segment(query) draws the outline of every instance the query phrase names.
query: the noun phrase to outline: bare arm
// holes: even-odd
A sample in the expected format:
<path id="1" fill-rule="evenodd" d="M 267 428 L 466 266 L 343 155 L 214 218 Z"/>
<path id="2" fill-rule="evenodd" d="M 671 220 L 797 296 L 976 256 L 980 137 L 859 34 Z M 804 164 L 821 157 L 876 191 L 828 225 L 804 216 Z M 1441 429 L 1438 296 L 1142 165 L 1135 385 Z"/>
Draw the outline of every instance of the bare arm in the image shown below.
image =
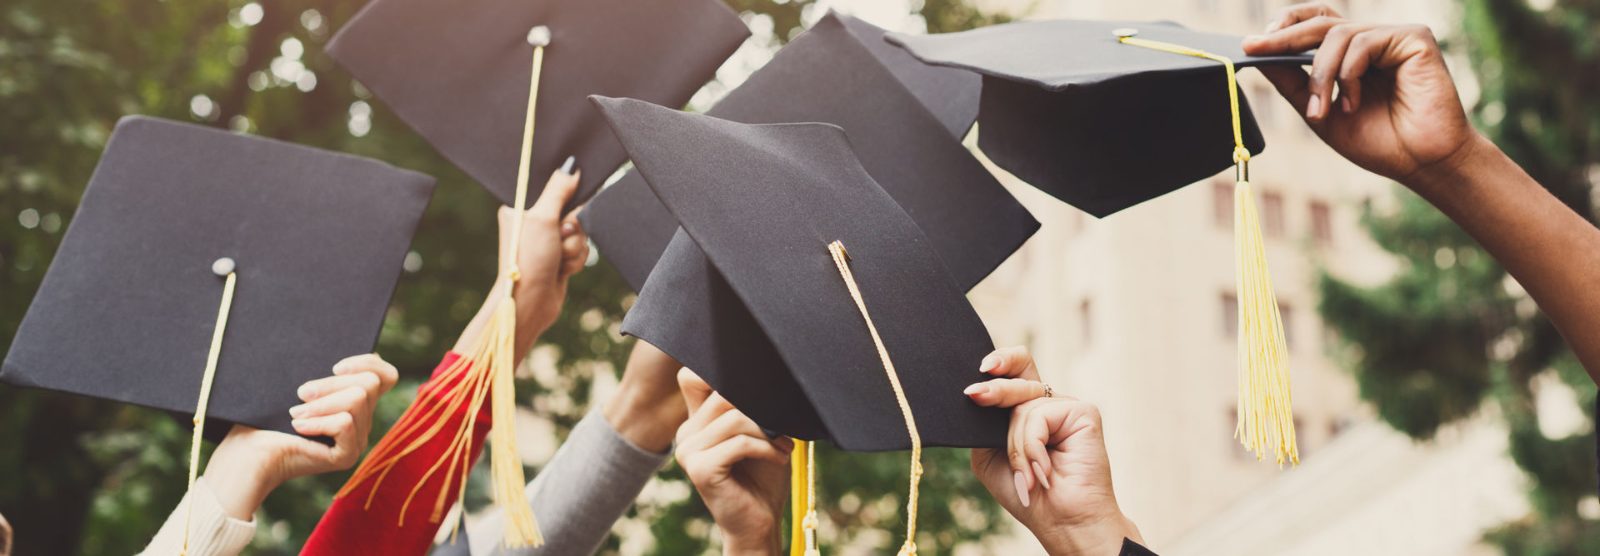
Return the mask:
<path id="1" fill-rule="evenodd" d="M 687 417 L 687 408 L 679 391 L 676 376 L 682 365 L 660 350 L 641 340 L 636 343 L 628 361 L 617 392 L 602 406 L 602 413 L 607 422 L 623 437 L 636 446 L 653 453 L 664 453 L 670 448 L 677 430 Z"/>

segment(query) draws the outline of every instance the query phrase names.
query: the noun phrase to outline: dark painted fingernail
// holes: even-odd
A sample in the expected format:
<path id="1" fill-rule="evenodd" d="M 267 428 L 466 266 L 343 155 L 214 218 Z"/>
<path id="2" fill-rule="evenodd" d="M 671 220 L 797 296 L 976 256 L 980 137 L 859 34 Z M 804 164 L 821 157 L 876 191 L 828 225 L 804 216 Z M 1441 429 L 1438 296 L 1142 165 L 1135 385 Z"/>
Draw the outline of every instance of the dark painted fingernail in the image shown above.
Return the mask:
<path id="1" fill-rule="evenodd" d="M 564 161 L 560 169 L 561 173 L 571 175 L 575 168 L 575 156 L 569 156 Z"/>

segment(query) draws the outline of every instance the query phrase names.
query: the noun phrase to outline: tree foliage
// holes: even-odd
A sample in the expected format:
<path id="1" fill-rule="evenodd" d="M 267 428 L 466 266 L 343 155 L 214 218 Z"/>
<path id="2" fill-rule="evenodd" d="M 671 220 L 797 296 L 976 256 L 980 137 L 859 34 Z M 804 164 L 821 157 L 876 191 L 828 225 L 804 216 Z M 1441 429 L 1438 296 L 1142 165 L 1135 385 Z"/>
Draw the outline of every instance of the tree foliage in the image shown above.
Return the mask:
<path id="1" fill-rule="evenodd" d="M 492 280 L 495 262 L 494 199 L 442 158 L 321 51 L 328 39 L 364 2 L 330 0 L 102 2 L 75 0 L 13 0 L 0 5 L 0 353 L 5 351 L 47 268 L 113 126 L 122 115 L 141 114 L 191 121 L 384 160 L 438 177 L 439 185 L 413 243 L 411 256 L 383 326 L 377 350 L 402 370 L 403 383 L 381 402 L 374 437 L 386 429 L 480 303 Z M 188 432 L 181 422 L 163 413 L 85 398 L 0 385 L 0 510 L 16 527 L 17 555 L 124 554 L 144 545 L 183 494 Z M 594 377 L 621 369 L 631 343 L 617 329 L 632 296 L 618 275 L 603 263 L 574 279 L 563 316 L 539 342 L 558 372 L 518 379 L 523 403 L 554 422 L 560 437 L 587 411 Z M 823 507 L 829 510 L 828 538 L 891 547 L 902 526 L 906 462 L 902 454 L 853 455 L 821 451 Z M 931 449 L 921 511 L 925 552 L 979 538 L 1000 524 L 1000 512 L 967 471 L 964 452 Z M 266 500 L 251 554 L 295 554 L 346 474 L 292 480 Z M 657 477 L 661 490 L 681 494 L 639 504 L 629 518 L 649 522 L 658 555 L 704 552 L 712 546 L 708 515 L 674 465 Z M 767 19 L 779 44 L 821 15 L 810 0 L 727 0 L 749 20 Z M 920 12 L 934 31 L 954 30 L 998 21 L 956 0 L 928 0 Z M 484 494 L 470 492 L 469 507 L 481 504 Z"/>
<path id="2" fill-rule="evenodd" d="M 1531 478 L 1532 515 L 1493 530 L 1485 538 L 1511 555 L 1600 554 L 1600 522 L 1579 512 L 1586 499 L 1592 505 L 1596 490 L 1595 444 L 1592 420 L 1579 434 L 1547 436 L 1536 405 L 1538 377 L 1552 375 L 1576 391 L 1583 415 L 1595 404 L 1595 387 L 1551 324 L 1501 268 L 1468 235 L 1420 198 L 1403 192 L 1394 211 L 1367 214 L 1363 220 L 1373 240 L 1400 262 L 1400 271 L 1386 283 L 1367 288 L 1324 275 L 1320 282 L 1322 316 L 1340 335 L 1364 399 L 1372 401 L 1383 421 L 1418 439 L 1431 438 L 1441 427 L 1478 413 L 1487 402 L 1493 404 L 1508 424 L 1511 459 Z M 1572 209 L 1594 222 L 1594 183 L 1600 176 L 1600 51 L 1600 1 L 1562 0 L 1543 10 L 1523 0 L 1462 0 L 1463 20 L 1459 41 L 1446 47 L 1466 54 L 1482 87 L 1482 96 L 1471 112 L 1478 126 L 1537 180 Z"/>

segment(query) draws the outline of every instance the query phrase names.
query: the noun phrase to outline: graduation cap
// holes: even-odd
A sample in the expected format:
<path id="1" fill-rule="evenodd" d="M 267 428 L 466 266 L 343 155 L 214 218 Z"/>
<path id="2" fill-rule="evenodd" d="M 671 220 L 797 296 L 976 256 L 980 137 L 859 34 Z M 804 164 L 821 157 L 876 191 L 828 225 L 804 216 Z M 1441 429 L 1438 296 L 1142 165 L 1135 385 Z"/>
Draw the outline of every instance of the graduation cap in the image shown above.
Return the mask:
<path id="1" fill-rule="evenodd" d="M 853 140 L 859 158 L 879 183 L 905 208 L 932 239 L 965 289 L 987 275 L 1037 229 L 1038 224 L 958 142 L 976 118 L 980 80 L 973 72 L 925 65 L 883 41 L 885 31 L 855 18 L 830 12 L 707 112 L 711 116 L 746 123 L 826 122 L 843 127 Z M 634 171 L 600 193 L 579 213 L 583 224 L 605 258 L 615 266 L 635 291 L 641 290 L 679 224 Z"/>
<path id="2" fill-rule="evenodd" d="M 1232 166 L 1236 167 L 1235 210 L 1239 305 L 1240 404 L 1237 437 L 1260 458 L 1273 451 L 1278 463 L 1298 462 L 1281 319 L 1267 270 L 1253 193 L 1248 183 L 1248 161 L 1265 145 L 1237 83 L 1236 70 L 1250 65 L 1311 63 L 1311 54 L 1245 56 L 1241 38 L 1191 31 L 1173 23 L 1057 20 L 1016 23 L 936 36 L 890 35 L 889 39 L 928 63 L 973 70 L 985 75 L 980 112 L 979 146 L 995 162 L 1036 187 L 1096 216 L 1104 216 L 1159 196 Z"/>
<path id="3" fill-rule="evenodd" d="M 485 0 L 469 3 L 434 0 L 374 0 L 345 25 L 328 45 L 328 53 L 446 157 L 508 205 L 515 204 L 524 116 L 528 106 L 532 44 L 544 45 L 543 82 L 536 108 L 538 135 L 521 175 L 547 176 L 571 155 L 587 170 L 569 208 L 585 200 L 627 159 L 585 99 L 590 94 L 634 97 L 671 106 L 682 106 L 750 34 L 733 11 L 717 0 Z"/>
<path id="4" fill-rule="evenodd" d="M 206 416 L 220 421 L 209 429 L 223 433 L 230 422 L 293 434 L 287 409 L 301 402 L 295 392 L 302 383 L 325 376 L 343 357 L 372 351 L 414 230 L 431 195 L 434 179 L 372 160 L 199 126 L 143 117 L 125 117 L 117 124 L 70 226 L 0 368 L 0 379 L 13 385 L 46 388 L 197 416 L 195 458 Z"/>
<path id="5" fill-rule="evenodd" d="M 1008 412 L 974 405 L 959 393 L 976 378 L 971 371 L 993 348 L 987 331 L 929 237 L 865 169 L 841 127 L 816 123 L 751 125 L 676 111 L 635 100 L 595 99 L 649 185 L 681 224 L 660 264 L 670 279 L 674 268 L 708 264 L 722 281 L 701 281 L 699 288 L 726 288 L 713 308 L 685 307 L 675 287 L 697 285 L 650 279 L 623 327 L 683 362 L 764 428 L 805 439 L 827 438 L 846 450 L 912 450 L 914 478 L 920 476 L 919 455 L 922 446 L 1003 447 Z M 762 359 L 724 343 L 722 352 L 707 354 L 676 351 L 703 338 L 726 335 L 771 349 L 769 365 L 745 366 Z M 710 317 L 686 328 L 652 326 L 646 321 L 676 314 Z M 768 406 L 780 406 L 816 416 L 815 423 L 783 418 Z M 694 366 L 709 355 L 721 366 L 711 373 Z M 705 258 L 690 256 L 693 244 Z"/>

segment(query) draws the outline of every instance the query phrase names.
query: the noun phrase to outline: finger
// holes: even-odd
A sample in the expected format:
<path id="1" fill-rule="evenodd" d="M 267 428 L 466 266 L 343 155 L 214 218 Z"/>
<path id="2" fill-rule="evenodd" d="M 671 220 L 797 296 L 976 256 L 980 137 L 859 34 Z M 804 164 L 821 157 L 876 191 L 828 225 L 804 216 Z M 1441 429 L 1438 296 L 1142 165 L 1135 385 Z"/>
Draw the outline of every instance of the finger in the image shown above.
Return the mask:
<path id="1" fill-rule="evenodd" d="M 1254 56 L 1278 54 L 1298 53 L 1315 48 L 1324 43 L 1326 35 L 1336 26 L 1346 23 L 1345 19 L 1328 16 L 1318 16 L 1291 25 L 1267 34 L 1246 37 L 1241 44 L 1245 53 Z"/>
<path id="2" fill-rule="evenodd" d="M 307 436 L 331 437 L 334 441 L 332 448 L 318 445 L 328 467 L 332 469 L 340 469 L 347 468 L 355 464 L 364 448 L 364 437 L 358 435 L 353 416 L 348 412 L 296 420 L 291 423 L 297 433 Z"/>
<path id="3" fill-rule="evenodd" d="M 1011 468 L 1018 497 L 1023 501 L 1024 506 L 1028 505 L 1028 493 L 1032 489 L 1035 478 L 1028 464 L 1025 453 L 1021 449 L 1025 442 L 1024 434 L 1029 406 L 1013 408 L 1008 430 L 1007 449 L 1008 464 Z"/>
<path id="4" fill-rule="evenodd" d="M 1039 374 L 1032 356 L 1028 349 L 1023 345 L 998 349 L 986 356 L 980 364 L 980 372 L 995 376 L 1004 377 L 1024 378 L 1032 380 L 1039 380 Z"/>
<path id="5" fill-rule="evenodd" d="M 989 407 L 1012 408 L 1033 400 L 1046 397 L 1048 390 L 1043 382 L 1016 378 L 998 378 L 971 385 L 963 391 L 978 406 Z"/>
<path id="6" fill-rule="evenodd" d="M 570 256 L 564 257 L 562 264 L 562 277 L 569 277 L 583 270 L 587 264 L 590 250 L 589 244 L 586 236 L 580 235 L 583 239 L 577 252 Z"/>
<path id="7" fill-rule="evenodd" d="M 786 466 L 789 462 L 789 452 L 781 449 L 770 441 L 751 436 L 740 435 L 728 439 L 704 450 L 699 454 L 705 463 L 723 472 L 729 471 L 734 465 L 747 460 L 758 460 Z"/>
<path id="8" fill-rule="evenodd" d="M 374 373 L 361 372 L 356 374 L 336 375 L 314 380 L 306 383 L 297 389 L 297 393 L 304 403 L 295 407 L 302 407 L 319 400 L 323 399 L 332 394 L 350 388 L 357 388 L 367 391 L 369 401 L 376 402 L 376 395 L 381 387 L 381 379 Z M 296 411 L 291 407 L 291 415 Z"/>
<path id="9" fill-rule="evenodd" d="M 752 436 L 766 440 L 771 440 L 762 431 L 758 425 L 737 409 L 730 409 L 716 417 L 686 441 L 691 444 L 690 448 L 713 446 L 735 436 L 743 435 Z"/>
<path id="10" fill-rule="evenodd" d="M 1337 78 L 1340 85 L 1343 111 L 1347 113 L 1355 112 L 1360 107 L 1362 79 L 1373 61 L 1382 56 L 1392 42 L 1393 33 L 1382 30 L 1374 29 L 1356 34 L 1352 39 L 1337 74 Z"/>
<path id="11" fill-rule="evenodd" d="M 688 411 L 692 414 L 696 412 L 703 403 L 713 392 L 712 388 L 689 369 L 685 367 L 679 369 L 677 376 L 678 385 L 684 397 Z"/>
<path id="12" fill-rule="evenodd" d="M 1309 88 L 1310 96 L 1305 114 L 1307 118 L 1313 121 L 1321 121 L 1329 115 L 1334 98 L 1337 75 L 1347 51 L 1351 38 L 1366 27 L 1352 24 L 1341 24 L 1330 29 L 1314 57 L 1310 74 Z"/>
<path id="13" fill-rule="evenodd" d="M 380 395 L 389 391 L 398 382 L 398 369 L 375 353 L 370 353 L 348 357 L 335 364 L 332 371 L 335 375 L 343 375 L 361 373 L 370 373 L 378 377 L 380 381 L 380 385 L 376 393 Z"/>
<path id="14" fill-rule="evenodd" d="M 1341 17 L 1339 13 L 1332 7 L 1320 2 L 1311 2 L 1293 5 L 1285 8 L 1277 13 L 1266 28 L 1267 34 L 1275 31 L 1318 16 Z"/>
<path id="15" fill-rule="evenodd" d="M 724 414 L 734 410 L 733 406 L 717 393 L 713 392 L 701 405 L 699 409 L 689 415 L 685 422 L 680 428 L 680 433 L 686 435 L 696 435 L 718 418 Z"/>
<path id="16" fill-rule="evenodd" d="M 1053 407 L 1064 407 L 1075 402 L 1057 400 L 1052 402 L 1043 402 L 1031 408 L 1025 415 L 1021 424 L 1022 432 L 1020 436 L 1022 444 L 1020 448 L 1031 469 L 1045 489 L 1050 489 L 1049 472 L 1052 466 L 1047 445 L 1051 437 L 1050 418 Z"/>
<path id="17" fill-rule="evenodd" d="M 292 418 L 301 419 L 328 415 L 348 411 L 367 413 L 366 409 L 369 400 L 368 391 L 362 386 L 349 386 L 322 396 L 312 401 L 291 407 L 289 411 Z"/>
<path id="18" fill-rule="evenodd" d="M 1308 106 L 1310 93 L 1309 86 L 1309 76 L 1305 70 L 1297 67 L 1275 66 L 1262 66 L 1258 69 L 1299 114 L 1305 114 Z"/>
<path id="19" fill-rule="evenodd" d="M 539 198 L 529 211 L 534 215 L 546 219 L 549 223 L 554 223 L 560 220 L 562 209 L 575 193 L 578 187 L 581 171 L 570 174 L 565 174 L 558 170 L 552 174 L 541 193 Z"/>

